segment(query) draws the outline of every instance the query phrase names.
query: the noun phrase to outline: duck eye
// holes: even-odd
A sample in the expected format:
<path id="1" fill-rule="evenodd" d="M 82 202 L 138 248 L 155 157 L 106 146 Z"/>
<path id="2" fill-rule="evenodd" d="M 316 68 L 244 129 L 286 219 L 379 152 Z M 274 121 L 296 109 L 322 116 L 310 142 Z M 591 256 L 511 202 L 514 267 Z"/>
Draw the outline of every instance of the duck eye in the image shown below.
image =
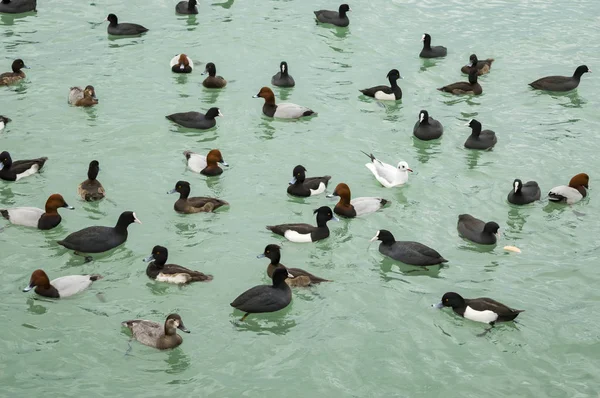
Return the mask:
<path id="1" fill-rule="evenodd" d="M 445 302 L 448 302 L 448 298 L 447 299 L 446 297 Z"/>
<path id="2" fill-rule="evenodd" d="M 178 186 L 177 189 L 181 189 L 181 186 Z"/>
<path id="3" fill-rule="evenodd" d="M 268 254 L 271 252 L 268 250 L 265 252 Z"/>

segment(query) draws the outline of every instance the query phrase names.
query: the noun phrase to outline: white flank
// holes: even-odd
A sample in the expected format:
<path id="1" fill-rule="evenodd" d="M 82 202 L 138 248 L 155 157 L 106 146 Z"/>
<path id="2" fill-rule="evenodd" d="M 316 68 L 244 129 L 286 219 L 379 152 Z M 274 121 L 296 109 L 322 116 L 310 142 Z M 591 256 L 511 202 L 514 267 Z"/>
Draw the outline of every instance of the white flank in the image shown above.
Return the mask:
<path id="1" fill-rule="evenodd" d="M 285 238 L 292 242 L 299 243 L 308 243 L 312 242 L 311 236 L 310 232 L 309 234 L 301 234 L 295 231 L 291 230 L 287 230 L 284 234 Z"/>
<path id="2" fill-rule="evenodd" d="M 464 313 L 464 318 L 474 321 L 478 322 L 487 323 L 495 322 L 499 316 L 492 311 L 488 310 L 480 311 L 475 310 L 468 306 L 467 306 Z"/>
<path id="3" fill-rule="evenodd" d="M 395 95 L 393 93 L 389 94 L 387 94 L 382 91 L 377 91 L 374 96 L 374 98 L 380 100 L 384 100 L 395 101 L 396 99 Z"/>
<path id="4" fill-rule="evenodd" d="M 90 279 L 90 275 L 72 275 L 60 277 L 51 281 L 51 285 L 55 287 L 58 291 L 61 298 L 69 297 L 78 293 L 88 288 L 93 283 Z"/>
<path id="5" fill-rule="evenodd" d="M 324 192 L 326 188 L 325 184 L 322 182 L 320 182 L 318 189 L 315 190 L 311 189 L 310 188 L 311 196 L 320 194 Z"/>
<path id="6" fill-rule="evenodd" d="M 548 192 L 551 194 L 558 195 L 562 196 L 566 198 L 566 203 L 571 204 L 579 202 L 583 197 L 580 192 L 576 189 L 568 186 L 558 186 L 553 188 Z M 554 199 L 550 198 L 550 200 L 557 201 Z"/>
<path id="7" fill-rule="evenodd" d="M 282 103 L 278 104 L 275 112 L 274 117 L 279 118 L 299 118 L 303 116 L 304 112 L 309 111 L 309 108 L 291 103 Z"/>
<path id="8" fill-rule="evenodd" d="M 190 275 L 181 273 L 179 274 L 165 274 L 159 273 L 159 274 L 156 279 L 156 281 L 169 283 L 176 284 L 183 284 L 188 283 L 191 279 Z"/>
<path id="9" fill-rule="evenodd" d="M 187 162 L 188 167 L 193 171 L 197 173 L 200 173 L 207 165 L 206 156 L 200 155 L 195 153 L 191 153 L 189 158 Z"/>
<path id="10" fill-rule="evenodd" d="M 32 175 L 38 172 L 39 168 L 39 165 L 37 164 L 33 164 L 29 169 L 24 172 L 20 174 L 17 174 L 16 178 L 16 182 L 17 181 L 21 179 Z"/>
<path id="11" fill-rule="evenodd" d="M 25 226 L 37 228 L 39 219 L 45 211 L 41 209 L 32 207 L 19 207 L 17 208 L 6 209 L 9 215 L 9 220 L 12 224 Z"/>

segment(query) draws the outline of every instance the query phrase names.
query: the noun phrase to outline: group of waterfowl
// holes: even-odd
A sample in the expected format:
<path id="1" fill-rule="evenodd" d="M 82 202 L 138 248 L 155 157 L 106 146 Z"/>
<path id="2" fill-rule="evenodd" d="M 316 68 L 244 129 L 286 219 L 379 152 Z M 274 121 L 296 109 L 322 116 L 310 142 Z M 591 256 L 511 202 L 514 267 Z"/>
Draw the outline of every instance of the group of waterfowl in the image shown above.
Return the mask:
<path id="1" fill-rule="evenodd" d="M 330 281 L 298 268 L 289 268 L 281 264 L 281 247 L 270 243 L 259 256 L 271 260 L 266 271 L 273 284 L 254 286 L 232 301 L 231 306 L 245 313 L 243 320 L 250 314 L 279 311 L 290 304 L 292 297 L 290 287 L 304 287 Z M 315 210 L 316 226 L 302 223 L 271 225 L 266 228 L 292 242 L 305 243 L 326 239 L 329 235 L 328 222 L 337 219 L 335 215 L 348 218 L 360 217 L 383 209 L 390 201 L 381 197 L 352 197 L 349 185 L 341 181 L 327 197 L 339 197 L 334 209 L 324 205 Z M 128 239 L 128 225 L 141 222 L 133 211 L 124 211 L 114 227 L 94 226 L 72 233 L 57 243 L 91 260 L 89 254 L 105 252 L 123 244 Z M 419 242 L 397 241 L 390 231 L 381 228 L 370 241 L 380 241 L 379 253 L 400 262 L 417 267 L 439 266 L 448 261 L 437 251 Z M 462 317 L 492 325 L 496 322 L 513 320 L 520 312 L 488 298 L 465 299 L 456 293 L 449 292 L 443 295 L 440 307 L 447 306 Z M 170 314 L 163 324 L 145 320 L 130 320 L 123 323 L 141 343 L 161 349 L 177 347 L 182 341 L 176 330 L 187 331 L 179 314 Z M 44 209 L 29 207 L 1 209 L 0 214 L 13 224 L 45 230 L 55 228 L 62 220 L 58 208 L 73 209 L 60 194 L 49 196 Z M 146 275 L 155 281 L 178 284 L 211 281 L 212 276 L 174 264 L 168 264 L 168 248 L 157 245 L 143 261 L 148 262 Z M 42 269 L 31 273 L 30 283 L 23 291 L 34 289 L 38 295 L 53 298 L 69 297 L 88 288 L 101 275 L 73 275 L 60 277 L 51 281 Z M 463 238 L 481 245 L 496 245 L 500 225 L 493 221 L 485 222 L 466 213 L 458 216 L 457 231 Z M 180 193 L 173 210 L 185 214 L 213 211 L 230 204 L 223 199 L 204 197 L 190 197 L 191 187 L 188 181 L 178 181 L 169 193 Z M 477 79 L 491 70 L 493 59 L 479 60 L 474 53 L 461 71 L 469 76 L 468 82 L 458 82 L 438 89 L 456 95 L 480 95 L 483 90 Z M 365 165 L 383 187 L 390 188 L 405 185 L 412 170 L 404 160 L 394 166 L 383 162 L 372 154 L 365 153 L 370 160 Z M 287 189 L 288 194 L 299 197 L 307 197 L 325 193 L 332 176 L 306 177 L 306 167 L 298 165 L 292 170 L 292 178 Z M 264 100 L 263 115 L 275 118 L 296 119 L 316 114 L 311 108 L 289 103 L 276 104 L 274 91 L 263 86 L 255 96 Z M 7 181 L 15 181 L 36 174 L 44 165 L 48 158 L 13 161 L 9 153 L 5 151 L 0 154 L 0 179 Z M 183 153 L 188 169 L 206 176 L 217 177 L 223 173 L 221 166 L 228 166 L 219 149 L 213 149 L 205 156 L 188 150 Z M 568 185 L 555 187 L 548 192 L 549 200 L 574 204 L 586 196 L 589 180 L 588 174 L 581 173 L 573 177 Z M 222 115 L 220 108 L 212 107 L 204 114 L 197 112 L 174 113 L 165 117 L 182 127 L 205 130 L 216 126 L 215 118 Z M 591 71 L 582 64 L 572 77 L 553 76 L 542 78 L 530 84 L 536 90 L 568 91 L 577 87 L 583 73 Z M 105 198 L 105 189 L 97 179 L 100 169 L 98 160 L 89 163 L 88 178 L 78 186 L 78 194 L 84 201 L 96 201 Z M 383 101 L 397 101 L 403 97 L 397 81 L 402 78 L 398 69 L 391 69 L 387 76 L 390 86 L 377 86 L 361 90 L 362 94 Z M 541 191 L 535 180 L 524 183 L 516 178 L 507 199 L 512 204 L 525 205 L 541 199 Z M 413 129 L 414 136 L 424 141 L 440 139 L 444 130 L 442 123 L 430 116 L 427 110 L 422 110 Z M 482 129 L 481 122 L 471 119 L 468 124 L 472 132 L 463 146 L 476 150 L 489 150 L 497 143 L 494 131 Z M 342 4 L 337 11 L 320 10 L 314 12 L 317 23 L 346 27 L 350 23 L 347 13 L 352 11 L 347 4 Z M 90 107 L 99 103 L 94 88 L 90 84 L 84 88 L 72 87 L 67 101 L 74 106 Z M 148 29 L 138 24 L 119 23 L 116 14 L 108 14 L 108 34 L 123 36 L 144 34 Z M 1 0 L 0 12 L 13 13 L 35 11 L 36 0 Z M 0 86 L 15 84 L 25 78 L 25 63 L 18 58 L 12 64 L 12 72 L 0 74 Z M 209 74 L 202 84 L 207 88 L 222 89 L 228 83 L 223 77 L 217 76 L 215 63 L 208 62 L 203 73 Z M 290 74 L 288 65 L 284 60 L 270 82 L 273 86 L 294 87 L 296 83 Z M 169 62 L 173 73 L 193 73 L 195 63 L 185 54 L 178 54 Z M 447 55 L 446 47 L 431 45 L 431 35 L 423 34 L 423 48 L 419 56 L 423 58 L 443 57 Z M 198 14 L 197 0 L 179 1 L 175 7 L 178 14 Z M 0 115 L 0 131 L 12 120 Z"/>

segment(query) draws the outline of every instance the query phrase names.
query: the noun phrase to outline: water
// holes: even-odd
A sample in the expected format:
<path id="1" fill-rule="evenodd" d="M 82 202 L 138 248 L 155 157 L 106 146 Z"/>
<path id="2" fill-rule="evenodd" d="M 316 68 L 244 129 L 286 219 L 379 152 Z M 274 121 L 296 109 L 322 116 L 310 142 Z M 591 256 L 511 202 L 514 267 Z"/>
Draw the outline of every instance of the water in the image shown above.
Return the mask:
<path id="1" fill-rule="evenodd" d="M 44 393 L 59 396 L 122 396 L 190 394 L 205 397 L 427 396 L 470 397 L 578 397 L 597 396 L 600 368 L 598 293 L 598 202 L 595 197 L 599 84 L 595 74 L 585 74 L 576 92 L 554 95 L 529 91 L 527 83 L 545 75 L 570 75 L 580 63 L 597 70 L 599 55 L 593 51 L 600 7 L 595 1 L 453 2 L 375 0 L 354 4 L 348 30 L 316 26 L 311 11 L 337 4 L 315 1 L 202 3 L 197 17 L 175 16 L 174 3 L 152 0 L 40 3 L 37 15 L 16 18 L 2 14 L 2 72 L 19 56 L 31 67 L 25 84 L 0 90 L 1 112 L 14 120 L 0 136 L 0 146 L 16 159 L 49 156 L 44 172 L 16 183 L 0 182 L 0 206 L 43 206 L 48 195 L 60 192 L 76 211 L 61 210 L 63 224 L 48 233 L 10 226 L 0 235 L 2 253 L 0 371 L 3 396 Z M 295 164 L 303 164 L 311 175 L 332 174 L 334 183 L 347 182 L 355 196 L 382 196 L 392 201 L 391 207 L 364 218 L 332 224 L 331 238 L 313 245 L 284 244 L 282 263 L 306 269 L 336 282 L 294 293 L 292 305 L 281 313 L 250 317 L 243 325 L 228 305 L 242 290 L 267 281 L 267 261 L 255 259 L 267 244 L 282 241 L 264 229 L 268 223 L 313 222 L 312 209 L 331 202 L 323 196 L 303 200 L 287 197 L 285 190 Z M 88 225 L 113 225 L 123 210 L 134 210 L 144 225 L 131 225 L 128 243 L 87 265 L 54 242 Z M 430 307 L 448 290 L 470 297 L 489 296 L 525 311 L 517 324 L 505 324 L 481 338 L 482 326 Z M 514 178 L 537 180 L 544 192 L 583 171 L 592 175 L 590 197 L 571 209 L 542 202 L 520 209 L 504 201 Z M 134 342 L 131 355 L 126 356 L 128 335 L 119 322 L 138 317 L 160 321 L 170 312 L 179 312 L 191 332 L 178 349 L 162 353 Z M 444 269 L 425 272 L 386 261 L 367 240 L 384 227 L 401 239 L 416 240 L 432 246 L 451 262 Z M 275 89 L 276 97 L 310 107 L 320 114 L 308 121 L 272 121 L 261 116 L 262 100 L 250 98 L 276 73 L 280 60 L 286 60 L 298 86 L 291 90 Z M 100 273 L 105 277 L 84 294 L 54 303 L 20 292 L 36 268 L 44 268 L 51 278 L 76 273 Z M 170 261 L 215 275 L 214 281 L 180 288 L 149 281 L 142 260 L 156 243 L 170 248 Z M 485 93 L 477 98 L 444 96 L 434 88 L 467 78 L 458 71 L 472 53 L 497 59 L 490 74 L 480 79 Z M 172 209 L 175 198 L 166 194 L 180 178 L 191 182 L 193 195 L 214 195 L 231 202 L 231 208 L 214 214 L 178 215 Z M 501 224 L 504 236 L 496 249 L 483 251 L 457 237 L 456 216 L 464 212 Z M 371 151 L 392 164 L 405 159 L 415 171 L 406 187 L 389 190 L 379 187 L 363 164 L 368 160 L 359 150 Z M 200 63 L 214 62 L 230 84 L 221 92 L 202 89 L 201 65 L 189 76 L 172 75 L 167 62 L 181 51 Z M 186 170 L 182 150 L 205 152 L 219 147 L 230 166 L 221 177 L 209 179 Z M 163 116 L 176 112 L 207 109 L 215 104 L 225 114 L 214 131 L 200 132 L 176 128 Z M 400 69 L 403 102 L 382 107 L 358 94 L 358 89 L 384 83 L 391 68 Z M 96 204 L 83 203 L 75 194 L 91 159 L 99 159 L 108 199 Z M 472 152 L 461 147 L 470 130 L 462 125 L 474 116 L 499 136 L 493 152 Z M 101 22 L 109 12 L 151 29 L 144 37 L 110 40 Z M 442 140 L 429 144 L 412 140 L 412 126 L 423 108 L 446 126 Z M 94 84 L 101 104 L 88 110 L 67 106 L 68 87 Z M 426 62 L 418 58 L 424 31 L 449 49 L 447 58 Z M 519 255 L 501 250 L 510 243 L 523 249 Z"/>

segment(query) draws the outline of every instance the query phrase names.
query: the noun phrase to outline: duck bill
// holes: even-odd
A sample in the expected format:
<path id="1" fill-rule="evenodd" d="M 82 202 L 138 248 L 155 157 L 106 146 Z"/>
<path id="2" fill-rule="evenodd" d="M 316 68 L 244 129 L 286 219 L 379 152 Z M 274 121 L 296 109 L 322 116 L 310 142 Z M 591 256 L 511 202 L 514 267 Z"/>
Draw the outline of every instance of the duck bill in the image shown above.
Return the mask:
<path id="1" fill-rule="evenodd" d="M 190 330 L 189 330 L 185 327 L 183 323 L 180 323 L 178 327 L 178 329 L 186 333 L 190 333 Z"/>
<path id="2" fill-rule="evenodd" d="M 296 177 L 294 177 L 290 180 L 289 185 L 293 185 L 296 184 L 297 180 Z"/>
<path id="3" fill-rule="evenodd" d="M 224 166 L 229 167 L 229 164 L 223 160 L 218 163 L 220 163 Z"/>
<path id="4" fill-rule="evenodd" d="M 4 163 L 0 162 L 0 170 L 3 170 L 5 166 L 4 167 Z"/>
<path id="5" fill-rule="evenodd" d="M 30 284 L 21 291 L 26 292 L 28 292 L 34 288 L 36 286 L 32 284 Z"/>
<path id="6" fill-rule="evenodd" d="M 340 221 L 339 218 L 335 217 L 337 216 L 332 215 L 332 220 L 338 222 Z"/>
<path id="7" fill-rule="evenodd" d="M 176 189 L 171 189 L 173 190 L 167 191 L 167 194 L 172 194 L 177 192 Z"/>
<path id="8" fill-rule="evenodd" d="M 257 258 L 265 258 L 266 257 L 264 253 L 259 255 L 258 254 Z"/>
<path id="9" fill-rule="evenodd" d="M 252 98 L 260 98 L 259 94 L 255 94 L 257 95 L 253 95 Z"/>
<path id="10" fill-rule="evenodd" d="M 438 309 L 442 309 L 444 307 L 442 302 L 440 302 L 431 306 Z"/>
<path id="11" fill-rule="evenodd" d="M 326 195 L 327 198 L 335 198 L 337 195 L 334 193 Z"/>
<path id="12" fill-rule="evenodd" d="M 154 256 L 152 255 L 149 256 L 143 259 L 143 262 L 149 262 L 154 261 Z"/>
<path id="13" fill-rule="evenodd" d="M 70 210 L 74 210 L 75 209 L 74 207 L 67 204 L 66 204 L 62 207 Z"/>

